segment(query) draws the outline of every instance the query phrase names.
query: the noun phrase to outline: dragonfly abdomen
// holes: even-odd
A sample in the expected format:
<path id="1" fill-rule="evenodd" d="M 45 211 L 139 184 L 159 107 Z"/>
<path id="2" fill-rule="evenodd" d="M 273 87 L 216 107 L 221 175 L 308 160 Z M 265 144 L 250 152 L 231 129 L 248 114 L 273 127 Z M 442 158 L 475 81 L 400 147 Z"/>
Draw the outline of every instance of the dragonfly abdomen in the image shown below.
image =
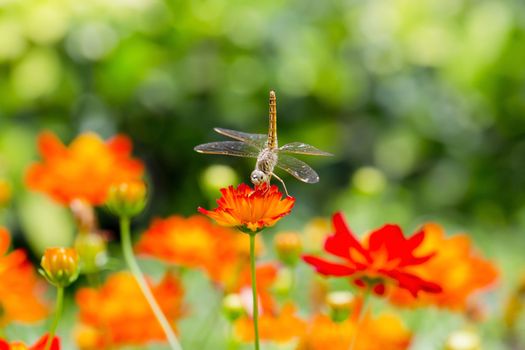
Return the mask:
<path id="1" fill-rule="evenodd" d="M 269 127 L 267 145 L 269 148 L 273 149 L 278 147 L 277 132 L 276 117 L 277 119 L 276 110 L 276 96 L 274 91 L 270 91 L 269 102 Z"/>

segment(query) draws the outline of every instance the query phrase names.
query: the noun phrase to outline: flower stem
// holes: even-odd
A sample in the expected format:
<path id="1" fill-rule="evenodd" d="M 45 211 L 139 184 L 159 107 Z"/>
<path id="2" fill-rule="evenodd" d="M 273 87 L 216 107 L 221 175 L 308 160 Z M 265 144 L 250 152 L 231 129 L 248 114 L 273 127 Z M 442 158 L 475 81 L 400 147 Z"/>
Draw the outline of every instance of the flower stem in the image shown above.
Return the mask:
<path id="1" fill-rule="evenodd" d="M 235 339 L 234 330 L 233 324 L 231 322 L 227 324 L 226 348 L 228 350 L 238 350 L 239 348 L 239 344 L 237 340 Z"/>
<path id="2" fill-rule="evenodd" d="M 355 332 L 352 337 L 351 345 L 350 346 L 350 350 L 353 350 L 357 340 L 359 331 L 360 331 L 361 325 L 366 314 L 368 306 L 369 297 L 371 293 L 370 288 L 366 288 L 366 289 L 363 293 L 362 301 L 362 305 L 356 322 Z"/>
<path id="3" fill-rule="evenodd" d="M 255 234 L 251 233 L 250 235 L 250 264 L 252 288 L 253 306 L 253 319 L 254 325 L 255 345 L 255 349 L 259 350 L 259 341 L 258 318 L 258 302 L 256 280 L 255 257 Z"/>
<path id="4" fill-rule="evenodd" d="M 169 322 L 166 318 L 160 307 L 156 301 L 154 296 L 148 286 L 133 253 L 130 234 L 130 219 L 126 217 L 120 217 L 121 241 L 122 248 L 125 260 L 129 268 L 158 321 L 166 336 L 172 350 L 183 350 Z"/>
<path id="5" fill-rule="evenodd" d="M 56 304 L 55 309 L 55 313 L 54 318 L 51 325 L 47 340 L 45 345 L 44 350 L 49 350 L 52 344 L 62 311 L 63 307 L 64 291 L 64 287 L 57 287 Z"/>

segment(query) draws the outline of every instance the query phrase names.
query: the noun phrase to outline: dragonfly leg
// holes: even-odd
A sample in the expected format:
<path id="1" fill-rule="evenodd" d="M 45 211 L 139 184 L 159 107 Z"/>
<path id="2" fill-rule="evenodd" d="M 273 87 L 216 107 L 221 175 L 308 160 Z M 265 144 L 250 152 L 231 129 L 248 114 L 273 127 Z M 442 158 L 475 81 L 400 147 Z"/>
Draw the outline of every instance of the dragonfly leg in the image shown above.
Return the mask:
<path id="1" fill-rule="evenodd" d="M 274 173 L 272 171 L 271 175 L 275 177 L 276 179 L 280 181 L 283 186 L 285 192 L 287 197 L 290 197 L 287 190 L 286 186 L 283 180 L 278 176 Z"/>

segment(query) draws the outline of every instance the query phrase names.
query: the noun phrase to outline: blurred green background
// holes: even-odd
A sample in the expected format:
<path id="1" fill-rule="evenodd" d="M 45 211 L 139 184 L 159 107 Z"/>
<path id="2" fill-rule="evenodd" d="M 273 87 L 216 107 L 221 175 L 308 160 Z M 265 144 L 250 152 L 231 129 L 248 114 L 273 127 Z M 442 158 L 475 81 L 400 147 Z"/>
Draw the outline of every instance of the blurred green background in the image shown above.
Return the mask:
<path id="1" fill-rule="evenodd" d="M 441 222 L 449 232 L 469 231 L 484 254 L 502 266 L 501 287 L 493 297 L 490 312 L 499 318 L 505 298 L 525 269 L 525 159 L 525 3 L 521 0 L 324 0 L 270 0 L 257 3 L 237 0 L 113 0 L 72 1 L 64 0 L 0 0 L 0 176 L 9 180 L 14 189 L 14 199 L 1 213 L 3 223 L 16 233 L 16 245 L 29 245 L 37 252 L 47 245 L 70 241 L 74 230 L 68 215 L 41 196 L 27 192 L 23 183 L 24 170 L 36 158 L 36 135 L 43 129 L 53 130 L 66 144 L 82 131 L 92 130 L 106 138 L 121 132 L 132 137 L 136 156 L 144 161 L 154 190 L 148 211 L 136 226 L 145 227 L 152 216 L 166 216 L 173 213 L 194 214 L 198 205 L 210 206 L 217 195 L 216 186 L 231 183 L 211 165 L 228 165 L 240 181 L 247 182 L 255 161 L 197 154 L 192 150 L 196 144 L 225 139 L 211 130 L 217 126 L 258 133 L 266 133 L 269 89 L 277 91 L 279 142 L 304 141 L 336 155 L 330 159 L 305 159 L 320 173 L 321 183 L 307 186 L 284 174 L 289 192 L 298 198 L 295 212 L 278 227 L 298 229 L 312 216 L 326 216 L 341 209 L 357 233 L 389 222 L 400 223 L 408 233 L 427 220 Z M 500 347 L 497 328 L 492 336 L 491 350 Z M 113 228 L 115 223 L 101 211 L 103 226 Z"/>

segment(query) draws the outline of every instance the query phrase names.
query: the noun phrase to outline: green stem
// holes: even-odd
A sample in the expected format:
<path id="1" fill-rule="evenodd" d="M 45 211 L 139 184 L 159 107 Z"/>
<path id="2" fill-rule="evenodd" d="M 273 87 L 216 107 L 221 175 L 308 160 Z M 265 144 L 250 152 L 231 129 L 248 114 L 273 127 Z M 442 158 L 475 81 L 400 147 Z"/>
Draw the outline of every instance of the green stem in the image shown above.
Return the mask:
<path id="1" fill-rule="evenodd" d="M 57 287 L 57 289 L 55 313 L 53 321 L 51 325 L 47 340 L 45 346 L 44 350 L 49 350 L 51 347 L 55 334 L 62 312 L 63 307 L 64 293 L 64 287 Z"/>
<path id="2" fill-rule="evenodd" d="M 255 234 L 250 234 L 250 264 L 252 284 L 253 309 L 254 332 L 255 336 L 255 350 L 259 350 L 259 341 L 258 318 L 258 302 L 256 282 L 255 256 Z"/>
<path id="3" fill-rule="evenodd" d="M 239 344 L 235 338 L 234 334 L 234 330 L 232 322 L 229 322 L 227 326 L 227 345 L 226 349 L 229 350 L 238 350 L 239 348 Z"/>
<path id="4" fill-rule="evenodd" d="M 362 305 L 357 321 L 355 329 L 355 332 L 352 338 L 351 347 L 350 345 L 350 350 L 353 350 L 357 340 L 359 331 L 360 331 L 361 323 L 362 323 L 367 311 L 368 303 L 371 292 L 370 288 L 366 288 L 366 289 L 363 294 L 363 301 Z"/>
<path id="5" fill-rule="evenodd" d="M 151 308 L 166 336 L 172 350 L 183 350 L 169 322 L 166 318 L 148 286 L 143 274 L 137 262 L 133 253 L 130 234 L 130 219 L 126 217 L 120 217 L 121 243 L 124 257 L 129 268 L 136 280 L 142 292 Z"/>

